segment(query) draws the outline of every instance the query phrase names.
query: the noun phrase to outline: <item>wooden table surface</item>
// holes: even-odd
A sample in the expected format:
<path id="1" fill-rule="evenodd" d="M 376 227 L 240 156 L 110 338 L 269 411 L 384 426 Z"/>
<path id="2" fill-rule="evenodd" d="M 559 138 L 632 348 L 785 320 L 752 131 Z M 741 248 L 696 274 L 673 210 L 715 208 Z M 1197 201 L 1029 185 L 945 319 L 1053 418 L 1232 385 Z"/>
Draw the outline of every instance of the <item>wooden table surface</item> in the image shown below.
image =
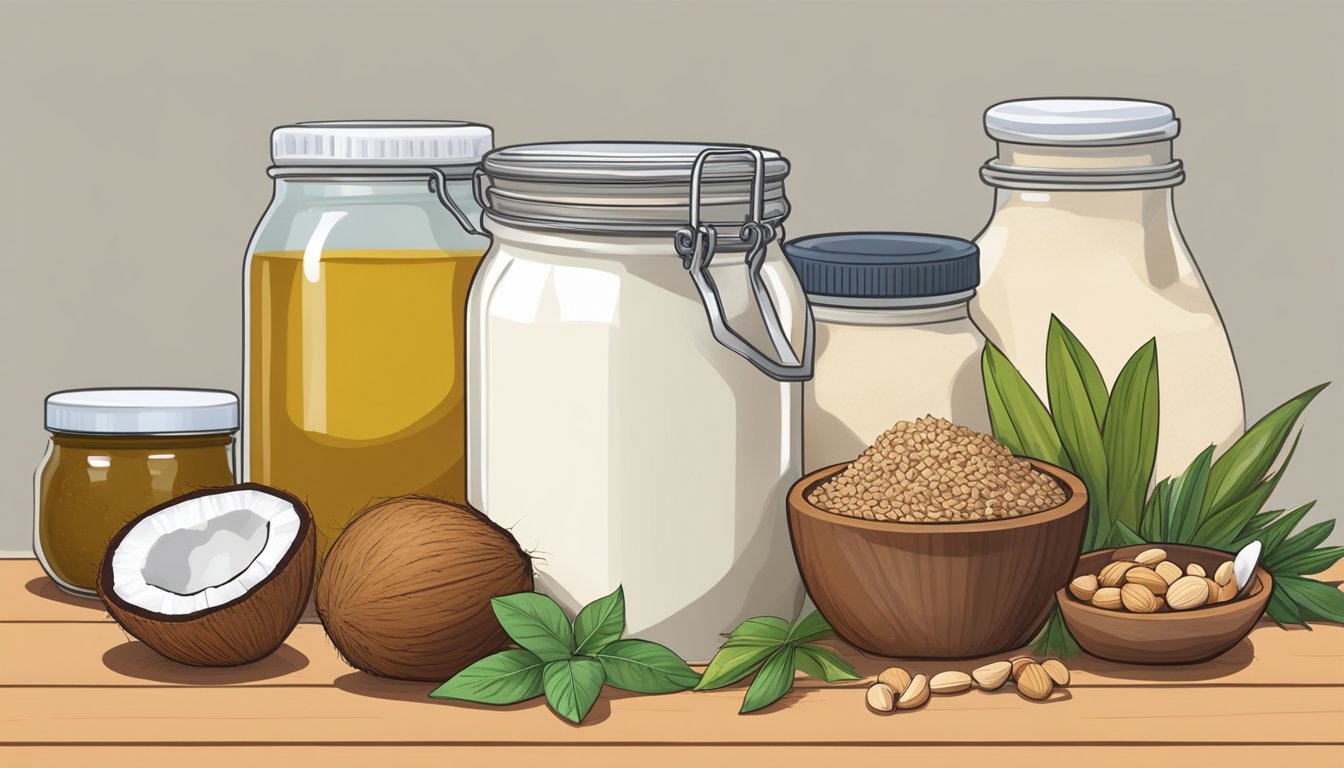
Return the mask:
<path id="1" fill-rule="evenodd" d="M 895 745 L 899 757 L 931 758 L 934 765 L 968 765 L 973 760 L 1039 764 L 1134 765 L 1153 759 L 1221 760 L 1224 765 L 1338 762 L 1344 743 L 1344 627 L 1329 625 L 1287 631 L 1266 623 L 1222 657 L 1202 665 L 1166 668 L 1125 666 L 1082 656 L 1067 660 L 1074 673 L 1072 686 L 1045 704 L 1028 703 L 1010 690 L 933 698 L 924 709 L 879 717 L 864 708 L 863 683 L 829 686 L 805 678 L 780 702 L 757 714 L 738 716 L 742 685 L 714 692 L 640 696 L 607 689 L 582 727 L 559 720 L 540 699 L 504 708 L 429 700 L 430 684 L 387 681 L 356 672 L 341 661 L 319 624 L 302 623 L 274 656 L 241 669 L 198 669 L 166 661 L 124 634 L 97 602 L 67 596 L 45 577 L 34 560 L 0 561 L 0 766 L 100 764 L 303 765 L 435 764 L 450 757 L 494 764 L 569 765 L 668 765 L 699 761 L 751 765 L 812 763 L 832 755 L 849 761 Z M 872 675 L 893 662 L 837 647 L 863 674 Z M 915 673 L 974 668 L 978 662 L 896 662 Z M 1327 579 L 1344 578 L 1339 567 Z"/>

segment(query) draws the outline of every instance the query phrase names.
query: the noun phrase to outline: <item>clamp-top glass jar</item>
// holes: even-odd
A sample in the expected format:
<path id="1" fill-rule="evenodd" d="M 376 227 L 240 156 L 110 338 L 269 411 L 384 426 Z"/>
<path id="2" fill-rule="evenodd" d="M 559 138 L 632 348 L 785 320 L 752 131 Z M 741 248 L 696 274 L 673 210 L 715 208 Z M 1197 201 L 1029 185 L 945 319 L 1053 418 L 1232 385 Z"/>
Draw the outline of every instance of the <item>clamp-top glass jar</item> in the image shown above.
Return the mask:
<path id="1" fill-rule="evenodd" d="M 275 129 L 272 138 L 274 197 L 250 244 L 245 269 L 245 424 L 241 472 L 246 478 L 285 490 L 307 500 L 317 527 L 319 562 L 348 522 L 374 499 L 418 492 L 459 501 L 465 497 L 464 430 L 463 315 L 467 290 L 489 239 L 479 228 L 479 208 L 472 198 L 470 178 L 492 141 L 492 129 L 468 122 L 307 122 Z"/>
<path id="2" fill-rule="evenodd" d="M 483 162 L 485 225 L 495 238 L 471 291 L 468 310 L 469 500 L 536 553 L 537 585 L 572 610 L 623 585 L 628 598 L 627 623 L 632 634 L 666 644 L 686 658 L 707 659 L 728 629 L 758 613 L 792 617 L 803 597 L 783 513 L 787 489 L 800 474 L 800 382 L 810 376 L 813 328 L 801 287 L 775 243 L 788 209 L 782 184 L 790 166 L 778 153 L 753 147 L 674 144 L 584 143 L 517 146 L 492 152 Z"/>
<path id="3" fill-rule="evenodd" d="M 985 131 L 998 142 L 998 155 L 984 164 L 980 175 L 996 189 L 994 216 L 976 239 L 981 251 L 982 281 L 970 315 L 989 340 L 1006 353 L 1037 392 L 1045 395 L 1045 349 L 1050 316 L 1057 315 L 1092 353 L 1109 387 L 1129 357 L 1152 337 L 1157 340 L 1161 409 L 1155 479 L 1176 475 L 1210 444 L 1226 445 L 1242 434 L 1244 418 L 1242 394 L 1232 351 L 1216 307 L 1183 238 L 1172 207 L 1172 189 L 1185 179 L 1181 162 L 1173 158 L 1172 145 L 1180 127 L 1169 105 L 1133 100 L 1043 99 L 1007 102 L 990 107 L 985 116 Z"/>

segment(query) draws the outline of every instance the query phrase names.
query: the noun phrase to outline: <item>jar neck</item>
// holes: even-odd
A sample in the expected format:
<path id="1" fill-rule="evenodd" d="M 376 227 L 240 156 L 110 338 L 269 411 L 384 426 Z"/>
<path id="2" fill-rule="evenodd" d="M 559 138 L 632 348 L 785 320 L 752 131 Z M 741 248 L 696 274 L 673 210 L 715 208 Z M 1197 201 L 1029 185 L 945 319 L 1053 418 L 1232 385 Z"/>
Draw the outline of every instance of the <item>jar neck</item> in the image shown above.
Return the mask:
<path id="1" fill-rule="evenodd" d="M 969 320 L 969 300 L 974 294 L 973 290 L 968 297 L 952 302 L 933 305 L 893 307 L 843 307 L 816 303 L 816 299 L 809 297 L 815 320 L 828 323 L 871 326 L 918 326 L 962 320 Z"/>
<path id="2" fill-rule="evenodd" d="M 1184 181 L 1183 165 L 1172 157 L 1172 142 L 1168 140 L 1131 145 L 1070 147 L 1033 145 L 999 142 L 997 156 L 987 161 L 981 169 L 982 179 L 990 185 L 1005 189 L 1052 191 L 1113 191 L 1170 188 Z"/>
<path id="3" fill-rule="evenodd" d="M 483 218 L 486 231 L 493 236 L 496 245 L 503 243 L 517 244 L 540 252 L 623 259 L 634 257 L 655 257 L 672 259 L 679 265 L 682 259 L 677 253 L 674 233 L 595 231 L 571 232 L 539 226 L 528 226 L 487 213 Z M 723 263 L 731 262 L 741 265 L 748 246 L 738 238 L 736 231 L 720 227 L 715 255 L 724 255 Z M 785 240 L 783 225 L 779 225 L 772 246 Z"/>
<path id="4" fill-rule="evenodd" d="M 1064 190 L 1035 190 L 1004 188 L 995 188 L 995 214 L 1008 209 L 1019 211 L 1042 208 L 1093 219 L 1116 219 L 1132 221 L 1147 227 L 1152 225 L 1175 226 L 1172 210 L 1172 190 L 1167 188 L 1088 191 Z"/>
<path id="5" fill-rule="evenodd" d="M 234 432 L 194 434 L 132 435 L 114 434 L 88 434 L 57 432 L 51 432 L 51 443 L 62 447 L 77 448 L 135 450 L 141 449 L 150 450 L 162 448 L 168 445 L 178 448 L 205 448 L 231 445 L 234 438 Z"/>
<path id="6" fill-rule="evenodd" d="M 412 201 L 419 203 L 435 201 L 435 193 L 430 189 L 428 177 L 416 178 L 403 177 L 385 178 L 371 177 L 364 179 L 349 177 L 334 178 L 302 177 L 300 178 L 275 178 L 275 196 L 277 201 L 300 201 L 319 205 L 372 203 L 377 204 Z M 471 200 L 471 184 L 469 180 L 448 180 L 447 189 L 454 200 Z"/>

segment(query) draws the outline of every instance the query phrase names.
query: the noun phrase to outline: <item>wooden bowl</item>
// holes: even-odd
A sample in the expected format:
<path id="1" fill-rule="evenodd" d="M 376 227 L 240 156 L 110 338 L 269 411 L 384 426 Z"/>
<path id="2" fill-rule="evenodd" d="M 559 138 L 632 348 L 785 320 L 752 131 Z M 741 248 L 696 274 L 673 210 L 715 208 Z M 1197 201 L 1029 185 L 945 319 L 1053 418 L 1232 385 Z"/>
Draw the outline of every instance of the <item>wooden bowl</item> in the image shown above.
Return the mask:
<path id="1" fill-rule="evenodd" d="M 1185 611 L 1141 614 L 1101 609 L 1074 598 L 1065 587 L 1059 590 L 1056 597 L 1066 624 L 1079 645 L 1090 654 L 1111 661 L 1141 664 L 1187 664 L 1207 661 L 1229 650 L 1250 632 L 1265 610 L 1273 585 L 1272 577 L 1265 569 L 1257 567 L 1250 593 L 1237 600 Z M 1095 551 L 1085 554 L 1079 561 L 1074 575 L 1095 574 L 1114 559 L 1128 559 L 1151 547 L 1163 548 L 1172 561 L 1183 567 L 1192 562 L 1200 564 L 1211 575 L 1222 562 L 1233 559 L 1234 554 L 1196 546 L 1158 543 Z"/>
<path id="2" fill-rule="evenodd" d="M 821 510 L 806 500 L 812 490 L 848 466 L 836 465 L 808 474 L 794 485 L 787 498 L 791 538 L 797 562 L 810 598 L 842 639 L 865 651 L 881 655 L 914 658 L 970 658 L 1022 647 L 1039 630 L 1053 606 L 1055 592 L 1068 583 L 1080 552 L 1087 514 L 1087 491 L 1079 478 L 1057 467 L 1033 460 L 1032 467 L 1054 479 L 1065 490 L 1066 502 L 1053 509 L 1009 519 L 952 523 L 904 523 L 862 520 Z"/>

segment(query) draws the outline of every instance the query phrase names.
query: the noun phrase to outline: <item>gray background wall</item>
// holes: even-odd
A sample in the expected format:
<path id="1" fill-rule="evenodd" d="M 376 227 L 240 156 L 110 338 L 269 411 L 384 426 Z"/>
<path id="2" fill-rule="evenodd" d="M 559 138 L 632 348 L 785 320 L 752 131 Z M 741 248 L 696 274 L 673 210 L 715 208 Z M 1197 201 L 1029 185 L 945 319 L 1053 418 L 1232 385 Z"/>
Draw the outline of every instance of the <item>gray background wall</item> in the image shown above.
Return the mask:
<path id="1" fill-rule="evenodd" d="M 781 148 L 792 159 L 790 233 L 862 228 L 912 229 L 974 236 L 990 213 L 991 191 L 978 180 L 977 167 L 994 149 L 979 126 L 983 107 L 999 100 L 1036 95 L 1109 95 L 1159 99 L 1175 105 L 1185 128 L 1176 146 L 1190 179 L 1177 193 L 1178 215 L 1234 339 L 1252 419 L 1317 381 L 1338 381 L 1310 408 L 1299 456 L 1276 496 L 1284 506 L 1319 497 L 1315 518 L 1338 515 L 1344 410 L 1344 362 L 1338 332 L 1344 273 L 1337 236 L 1344 165 L 1336 140 L 1344 131 L 1344 4 L 1333 2 L 1087 2 L 671 1 L 318 2 L 313 0 L 160 2 L 117 0 L 86 2 L 0 0 L 0 379 L 0 550 L 26 550 L 30 539 L 31 473 L 42 452 L 41 400 L 48 391 L 73 387 L 138 384 L 239 388 L 241 351 L 240 270 L 245 243 L 269 196 L 268 129 L 295 120 L 368 117 L 469 118 L 494 124 L 500 144 L 564 138 L 735 139 Z"/>

